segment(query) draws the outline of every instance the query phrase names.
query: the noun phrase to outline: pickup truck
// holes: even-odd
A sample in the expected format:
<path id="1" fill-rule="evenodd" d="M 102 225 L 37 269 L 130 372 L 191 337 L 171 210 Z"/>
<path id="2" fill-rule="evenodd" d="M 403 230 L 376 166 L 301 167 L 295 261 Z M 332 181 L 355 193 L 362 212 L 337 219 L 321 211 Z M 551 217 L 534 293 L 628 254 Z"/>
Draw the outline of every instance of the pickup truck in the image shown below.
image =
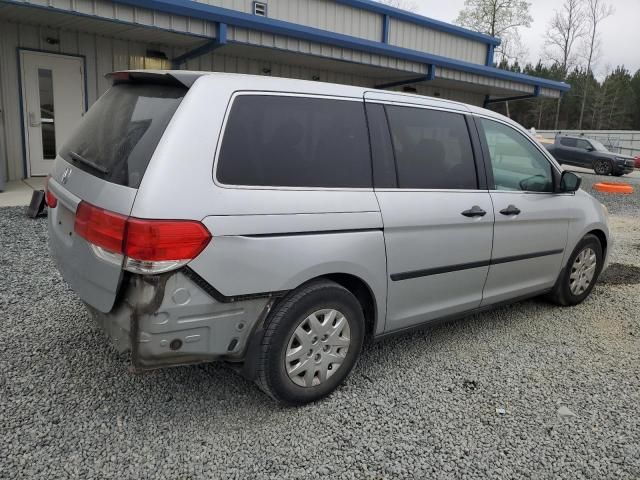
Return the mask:
<path id="1" fill-rule="evenodd" d="M 580 136 L 557 135 L 553 144 L 546 144 L 544 145 L 560 164 L 564 164 L 593 169 L 597 175 L 608 175 L 621 176 L 633 172 L 634 168 L 634 160 L 633 158 L 611 152 L 600 142 Z"/>

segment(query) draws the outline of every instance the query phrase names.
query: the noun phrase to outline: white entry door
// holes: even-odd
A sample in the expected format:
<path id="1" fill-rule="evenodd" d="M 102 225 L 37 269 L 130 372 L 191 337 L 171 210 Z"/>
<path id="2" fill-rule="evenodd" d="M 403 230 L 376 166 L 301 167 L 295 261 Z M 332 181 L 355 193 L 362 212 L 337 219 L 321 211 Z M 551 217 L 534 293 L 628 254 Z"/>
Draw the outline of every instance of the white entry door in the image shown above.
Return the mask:
<path id="1" fill-rule="evenodd" d="M 21 50 L 20 55 L 22 91 L 23 95 L 22 104 L 25 134 L 27 164 L 29 177 L 46 175 L 50 172 L 57 152 L 77 125 L 85 111 L 84 72 L 84 63 L 82 58 L 78 57 L 40 52 Z"/>

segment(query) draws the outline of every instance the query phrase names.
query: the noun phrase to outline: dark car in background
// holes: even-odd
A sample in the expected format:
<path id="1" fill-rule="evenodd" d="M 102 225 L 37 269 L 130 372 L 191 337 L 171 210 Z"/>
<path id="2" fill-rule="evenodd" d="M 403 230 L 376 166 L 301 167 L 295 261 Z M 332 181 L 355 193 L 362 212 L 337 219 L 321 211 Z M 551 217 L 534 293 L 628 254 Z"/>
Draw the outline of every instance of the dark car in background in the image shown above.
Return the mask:
<path id="1" fill-rule="evenodd" d="M 634 158 L 611 152 L 599 141 L 579 136 L 557 135 L 553 144 L 546 144 L 545 146 L 550 153 L 554 156 L 559 163 L 593 169 L 596 174 L 620 176 L 633 172 L 635 164 Z"/>

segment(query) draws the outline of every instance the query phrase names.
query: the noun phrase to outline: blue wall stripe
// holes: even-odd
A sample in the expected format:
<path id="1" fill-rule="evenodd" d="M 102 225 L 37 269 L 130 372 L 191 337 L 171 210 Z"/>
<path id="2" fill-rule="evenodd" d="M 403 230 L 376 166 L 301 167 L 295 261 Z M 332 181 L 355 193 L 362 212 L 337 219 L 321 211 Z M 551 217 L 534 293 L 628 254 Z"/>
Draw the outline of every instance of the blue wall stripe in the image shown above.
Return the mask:
<path id="1" fill-rule="evenodd" d="M 487 54 L 486 65 L 490 67 L 493 67 L 494 60 L 495 46 L 493 45 L 488 45 L 487 48 Z"/>
<path id="2" fill-rule="evenodd" d="M 336 2 L 353 7 L 389 16 L 390 17 L 454 35 L 459 37 L 463 37 L 490 44 L 499 45 L 502 41 L 498 38 L 444 22 L 396 8 L 370 0 L 336 0 Z"/>
<path id="3" fill-rule="evenodd" d="M 389 43 L 389 37 L 390 19 L 389 15 L 384 14 L 382 18 L 383 19 L 382 32 L 382 42 L 386 44 Z"/>

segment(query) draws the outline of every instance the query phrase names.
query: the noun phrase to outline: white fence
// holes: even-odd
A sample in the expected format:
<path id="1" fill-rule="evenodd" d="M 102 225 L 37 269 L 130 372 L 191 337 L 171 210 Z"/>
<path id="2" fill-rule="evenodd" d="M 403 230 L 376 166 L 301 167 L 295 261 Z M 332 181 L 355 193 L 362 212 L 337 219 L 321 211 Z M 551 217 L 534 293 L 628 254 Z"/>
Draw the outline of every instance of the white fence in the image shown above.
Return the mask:
<path id="1" fill-rule="evenodd" d="M 582 135 L 585 137 L 594 139 L 599 141 L 607 147 L 610 151 L 624 155 L 635 156 L 640 155 L 640 131 L 616 131 L 594 130 L 564 130 L 560 131 L 548 130 L 538 130 L 537 134 L 545 138 L 554 139 L 558 133 L 570 135 Z"/>

